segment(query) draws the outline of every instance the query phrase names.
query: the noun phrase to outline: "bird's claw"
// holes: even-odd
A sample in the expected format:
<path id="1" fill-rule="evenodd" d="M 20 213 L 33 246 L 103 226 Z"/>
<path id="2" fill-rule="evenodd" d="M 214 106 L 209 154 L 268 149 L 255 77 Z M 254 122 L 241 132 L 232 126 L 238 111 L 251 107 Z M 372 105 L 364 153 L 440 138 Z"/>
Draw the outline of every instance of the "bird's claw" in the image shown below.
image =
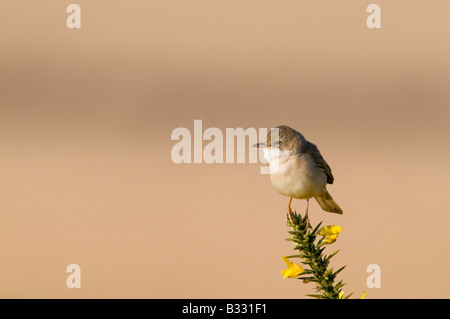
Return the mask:
<path id="1" fill-rule="evenodd" d="M 309 228 L 312 228 L 309 221 L 308 212 L 306 212 L 305 216 L 302 218 L 300 223 L 303 224 L 307 224 L 305 225 Z"/>
<path id="2" fill-rule="evenodd" d="M 296 216 L 295 216 L 290 208 L 290 206 L 287 211 L 287 215 L 286 218 L 288 223 L 289 221 L 291 225 L 296 225 L 298 224 L 298 220 Z"/>

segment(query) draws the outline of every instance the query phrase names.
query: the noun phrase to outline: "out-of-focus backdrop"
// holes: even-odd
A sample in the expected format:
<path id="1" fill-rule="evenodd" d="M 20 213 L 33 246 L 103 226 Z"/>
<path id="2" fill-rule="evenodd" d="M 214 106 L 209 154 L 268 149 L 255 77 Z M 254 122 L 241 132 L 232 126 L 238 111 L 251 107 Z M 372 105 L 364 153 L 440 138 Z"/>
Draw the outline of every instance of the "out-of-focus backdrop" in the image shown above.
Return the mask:
<path id="1" fill-rule="evenodd" d="M 328 189 L 345 212 L 342 216 L 324 213 L 315 201 L 310 206 L 311 222 L 341 225 L 344 231 L 328 251 L 341 250 L 332 261 L 334 267 L 349 265 L 338 277 L 346 282 L 345 293 L 366 291 L 366 298 L 448 298 L 449 207 L 450 69 L 450 3 L 446 1 L 377 1 L 381 8 L 381 30 L 366 27 L 368 1 L 214 1 L 95 1 L 77 0 L 81 8 L 81 30 L 66 27 L 68 1 L 3 0 L 0 5 L 0 288 L 1 298 L 303 298 L 314 291 L 312 284 L 282 279 L 281 270 L 285 268 L 281 256 L 294 253 L 285 227 L 285 210 L 289 200 L 274 191 L 267 176 L 259 173 L 260 164 L 173 164 L 171 132 L 179 126 L 193 131 L 194 119 L 203 120 L 203 128 L 269 128 L 286 123 L 299 131 L 318 146 L 334 172 L 335 182 Z M 66 266 L 73 263 L 81 266 L 81 289 L 66 288 Z M 381 288 L 367 288 L 367 268 L 371 263 L 381 266 Z M 293 208 L 303 212 L 306 201 L 294 200 Z"/>

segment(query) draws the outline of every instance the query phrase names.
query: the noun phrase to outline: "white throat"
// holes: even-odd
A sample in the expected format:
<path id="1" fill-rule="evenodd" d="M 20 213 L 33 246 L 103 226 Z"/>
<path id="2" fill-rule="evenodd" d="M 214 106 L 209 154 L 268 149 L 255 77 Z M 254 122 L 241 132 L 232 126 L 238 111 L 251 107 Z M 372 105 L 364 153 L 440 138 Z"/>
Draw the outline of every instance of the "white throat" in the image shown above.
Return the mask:
<path id="1" fill-rule="evenodd" d="M 264 148 L 263 151 L 264 157 L 269 163 L 273 160 L 283 156 L 287 156 L 291 155 L 292 152 L 290 151 L 283 151 L 278 148 L 274 147 L 269 147 L 271 148 Z"/>

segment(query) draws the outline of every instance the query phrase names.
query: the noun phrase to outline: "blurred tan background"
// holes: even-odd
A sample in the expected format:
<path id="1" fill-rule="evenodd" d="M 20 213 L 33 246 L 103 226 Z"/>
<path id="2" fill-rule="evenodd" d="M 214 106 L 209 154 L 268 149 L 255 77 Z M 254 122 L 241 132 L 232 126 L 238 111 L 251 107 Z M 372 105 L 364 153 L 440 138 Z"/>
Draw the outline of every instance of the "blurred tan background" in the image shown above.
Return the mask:
<path id="1" fill-rule="evenodd" d="M 281 270 L 286 268 L 280 256 L 294 253 L 291 243 L 286 241 L 285 210 L 289 199 L 274 192 L 267 175 L 259 175 L 260 164 L 174 164 L 169 156 L 175 142 L 170 139 L 172 130 L 180 126 L 193 130 L 193 119 L 203 119 L 203 128 L 272 127 L 287 123 L 317 145 L 333 170 L 336 182 L 328 188 L 344 211 L 343 217 L 323 212 L 314 200 L 310 209 L 312 223 L 338 224 L 344 228 L 337 242 L 327 251 L 342 250 L 331 262 L 335 268 L 348 265 L 339 278 L 347 282 L 346 293 L 354 291 L 357 297 L 365 290 L 367 298 L 449 298 L 449 198 L 450 38 L 449 1 L 376 1 L 381 7 L 382 29 L 370 30 L 366 25 L 368 1 L 233 1 L 75 1 L 81 8 L 81 30 L 66 28 L 66 8 L 72 1 L 43 1 L 3 0 L 0 5 L 0 298 L 303 298 L 314 291 L 312 284 L 282 279 Z M 66 266 L 73 263 L 81 265 L 81 289 L 66 288 Z M 368 264 L 381 266 L 381 289 L 366 286 Z M 303 212 L 306 201 L 294 200 L 293 207 Z"/>

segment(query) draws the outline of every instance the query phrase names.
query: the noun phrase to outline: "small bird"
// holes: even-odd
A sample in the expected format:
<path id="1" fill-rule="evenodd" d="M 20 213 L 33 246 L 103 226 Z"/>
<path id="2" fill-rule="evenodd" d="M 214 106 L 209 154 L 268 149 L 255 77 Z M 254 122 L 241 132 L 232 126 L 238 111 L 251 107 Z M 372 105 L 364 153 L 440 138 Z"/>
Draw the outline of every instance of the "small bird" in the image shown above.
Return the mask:
<path id="1" fill-rule="evenodd" d="M 309 199 L 313 197 L 315 198 L 323 210 L 332 213 L 343 214 L 343 211 L 333 199 L 326 188 L 326 184 L 332 184 L 334 180 L 331 169 L 320 153 L 316 145 L 306 140 L 302 134 L 287 126 L 283 125 L 275 128 L 268 133 L 266 142 L 258 143 L 252 146 L 262 148 L 264 153 L 264 158 L 269 162 L 269 170 L 271 182 L 276 191 L 290 198 L 287 210 L 288 217 L 291 211 L 290 206 L 293 198 L 307 200 L 307 205 L 304 219 L 308 220 Z"/>

